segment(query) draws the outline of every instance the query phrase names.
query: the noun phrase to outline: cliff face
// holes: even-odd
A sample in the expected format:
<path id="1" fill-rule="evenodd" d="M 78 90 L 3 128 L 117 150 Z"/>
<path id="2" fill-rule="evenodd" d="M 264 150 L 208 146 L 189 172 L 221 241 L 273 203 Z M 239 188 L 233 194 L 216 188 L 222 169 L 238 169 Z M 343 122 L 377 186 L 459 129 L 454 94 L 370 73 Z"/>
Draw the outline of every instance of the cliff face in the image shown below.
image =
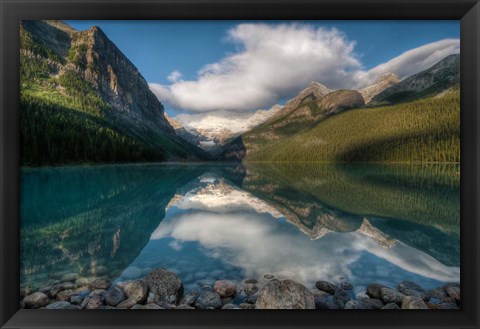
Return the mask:
<path id="1" fill-rule="evenodd" d="M 70 140 L 60 145 L 56 144 L 60 138 L 68 139 L 67 133 L 60 136 L 57 127 L 67 121 L 72 131 L 81 127 L 86 127 L 89 141 L 80 147 L 84 155 L 82 159 L 70 158 L 39 160 L 37 155 L 27 161 L 34 164 L 44 162 L 52 163 L 81 161 L 92 162 L 116 161 L 120 156 L 124 161 L 177 160 L 191 159 L 195 160 L 208 158 L 206 153 L 178 136 L 164 115 L 164 107 L 151 91 L 146 81 L 135 66 L 105 34 L 101 29 L 95 26 L 85 31 L 78 31 L 60 21 L 23 21 L 21 25 L 21 39 L 22 95 L 25 100 L 23 107 L 31 109 L 22 112 L 25 116 L 24 122 L 29 122 L 34 111 L 39 112 L 50 135 L 39 132 L 36 137 L 45 147 L 59 149 L 58 154 L 65 154 L 64 149 L 68 143 L 77 143 L 78 136 L 71 136 Z M 32 136 L 32 127 L 24 126 L 25 136 Z M 114 153 L 121 149 L 121 154 L 104 154 L 115 144 Z M 33 150 L 27 154 L 42 154 L 43 150 Z M 56 110 L 46 110 L 47 106 Z"/>

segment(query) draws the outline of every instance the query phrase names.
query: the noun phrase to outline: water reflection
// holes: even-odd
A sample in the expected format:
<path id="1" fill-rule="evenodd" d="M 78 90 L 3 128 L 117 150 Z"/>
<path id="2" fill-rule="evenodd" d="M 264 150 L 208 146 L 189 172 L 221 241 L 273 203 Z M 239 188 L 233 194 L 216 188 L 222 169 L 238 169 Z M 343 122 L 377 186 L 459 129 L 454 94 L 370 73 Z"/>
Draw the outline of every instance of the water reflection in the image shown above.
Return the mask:
<path id="1" fill-rule="evenodd" d="M 206 165 L 136 165 L 132 166 L 116 166 L 34 169 L 22 170 L 21 285 L 39 286 L 66 273 L 77 272 L 84 276 L 107 275 L 121 280 L 141 277 L 154 267 L 167 267 L 178 273 L 188 289 L 194 289 L 200 280 L 223 278 L 238 280 L 270 273 L 295 279 L 309 285 L 320 279 L 337 280 L 342 276 L 356 285 L 365 285 L 374 281 L 394 285 L 403 280 L 413 280 L 429 288 L 441 282 L 459 281 L 459 199 L 458 166 L 409 166 L 255 165 L 242 166 Z"/>

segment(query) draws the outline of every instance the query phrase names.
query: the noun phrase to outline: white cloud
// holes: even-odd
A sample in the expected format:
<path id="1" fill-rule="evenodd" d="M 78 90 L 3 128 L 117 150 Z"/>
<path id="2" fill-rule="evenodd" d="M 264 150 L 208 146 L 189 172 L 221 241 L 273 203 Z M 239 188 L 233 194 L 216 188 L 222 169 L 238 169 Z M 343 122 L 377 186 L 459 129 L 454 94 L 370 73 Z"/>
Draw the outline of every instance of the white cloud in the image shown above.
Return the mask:
<path id="1" fill-rule="evenodd" d="M 293 24 L 270 25 L 266 24 L 241 24 L 228 31 L 227 39 L 235 44 L 239 50 L 217 62 L 204 66 L 198 73 L 197 80 L 187 81 L 179 80 L 181 76 L 178 71 L 174 71 L 168 78 L 173 83 L 169 86 L 151 83 L 150 87 L 160 100 L 174 108 L 191 112 L 204 112 L 220 110 L 243 112 L 270 106 L 280 99 L 292 97 L 312 81 L 318 81 L 333 89 L 362 87 L 370 83 L 383 73 L 391 72 L 404 77 L 425 69 L 452 53 L 459 53 L 459 39 L 447 39 L 425 45 L 406 52 L 397 57 L 370 70 L 365 70 L 355 51 L 355 42 L 349 40 L 345 34 L 336 29 L 315 28 L 309 25 Z"/>
<path id="2" fill-rule="evenodd" d="M 174 83 L 178 82 L 181 78 L 182 77 L 182 73 L 176 70 L 169 74 L 167 78 L 170 82 Z"/>

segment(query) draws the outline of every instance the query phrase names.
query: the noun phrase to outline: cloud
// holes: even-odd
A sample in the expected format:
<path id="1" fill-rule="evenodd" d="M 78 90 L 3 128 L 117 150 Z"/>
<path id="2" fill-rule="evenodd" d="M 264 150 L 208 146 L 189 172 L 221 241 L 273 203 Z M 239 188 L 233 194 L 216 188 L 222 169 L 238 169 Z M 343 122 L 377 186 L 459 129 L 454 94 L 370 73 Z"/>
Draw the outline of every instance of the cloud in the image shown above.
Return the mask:
<path id="1" fill-rule="evenodd" d="M 365 70 L 355 49 L 355 42 L 348 39 L 346 35 L 337 29 L 316 28 L 305 24 L 281 24 L 277 25 L 259 24 L 241 24 L 227 32 L 227 40 L 236 46 L 237 52 L 228 55 L 218 62 L 209 64 L 200 69 L 196 80 L 187 81 L 179 80 L 181 76 L 177 70 L 168 76 L 172 85 L 149 84 L 152 90 L 161 101 L 167 103 L 174 108 L 191 112 L 205 112 L 223 110 L 242 112 L 268 107 L 282 99 L 292 97 L 312 81 L 318 81 L 333 89 L 362 87 L 372 82 L 383 73 L 391 72 L 404 77 L 425 69 L 452 53 L 459 53 L 459 39 L 447 39 L 425 45 L 406 52 L 397 57 L 370 70 Z"/>
<path id="2" fill-rule="evenodd" d="M 178 82 L 181 78 L 182 77 L 182 73 L 176 70 L 172 72 L 171 72 L 169 76 L 167 78 L 170 82 L 174 83 Z"/>

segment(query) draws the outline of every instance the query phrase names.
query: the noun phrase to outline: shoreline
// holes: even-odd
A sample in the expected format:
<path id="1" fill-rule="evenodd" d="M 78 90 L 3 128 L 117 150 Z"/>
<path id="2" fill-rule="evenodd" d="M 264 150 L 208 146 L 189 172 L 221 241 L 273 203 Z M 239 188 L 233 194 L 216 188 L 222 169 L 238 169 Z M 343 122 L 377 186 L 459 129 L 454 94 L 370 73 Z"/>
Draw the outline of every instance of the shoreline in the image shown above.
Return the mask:
<path id="1" fill-rule="evenodd" d="M 184 284 L 175 273 L 163 268 L 155 269 L 140 279 L 124 281 L 114 283 L 107 277 L 88 278 L 80 277 L 78 273 L 65 274 L 62 278 L 27 295 L 21 294 L 20 307 L 32 309 L 459 309 L 461 305 L 460 283 L 447 283 L 430 290 L 426 290 L 415 282 L 409 281 L 400 281 L 395 288 L 372 282 L 364 289 L 357 290 L 351 283 L 344 281 L 336 283 L 320 280 L 311 288 L 289 279 L 281 280 L 272 274 L 266 274 L 259 278 L 249 278 L 236 283 L 225 278 L 218 280 L 197 280 L 198 289 L 184 293 Z"/>

